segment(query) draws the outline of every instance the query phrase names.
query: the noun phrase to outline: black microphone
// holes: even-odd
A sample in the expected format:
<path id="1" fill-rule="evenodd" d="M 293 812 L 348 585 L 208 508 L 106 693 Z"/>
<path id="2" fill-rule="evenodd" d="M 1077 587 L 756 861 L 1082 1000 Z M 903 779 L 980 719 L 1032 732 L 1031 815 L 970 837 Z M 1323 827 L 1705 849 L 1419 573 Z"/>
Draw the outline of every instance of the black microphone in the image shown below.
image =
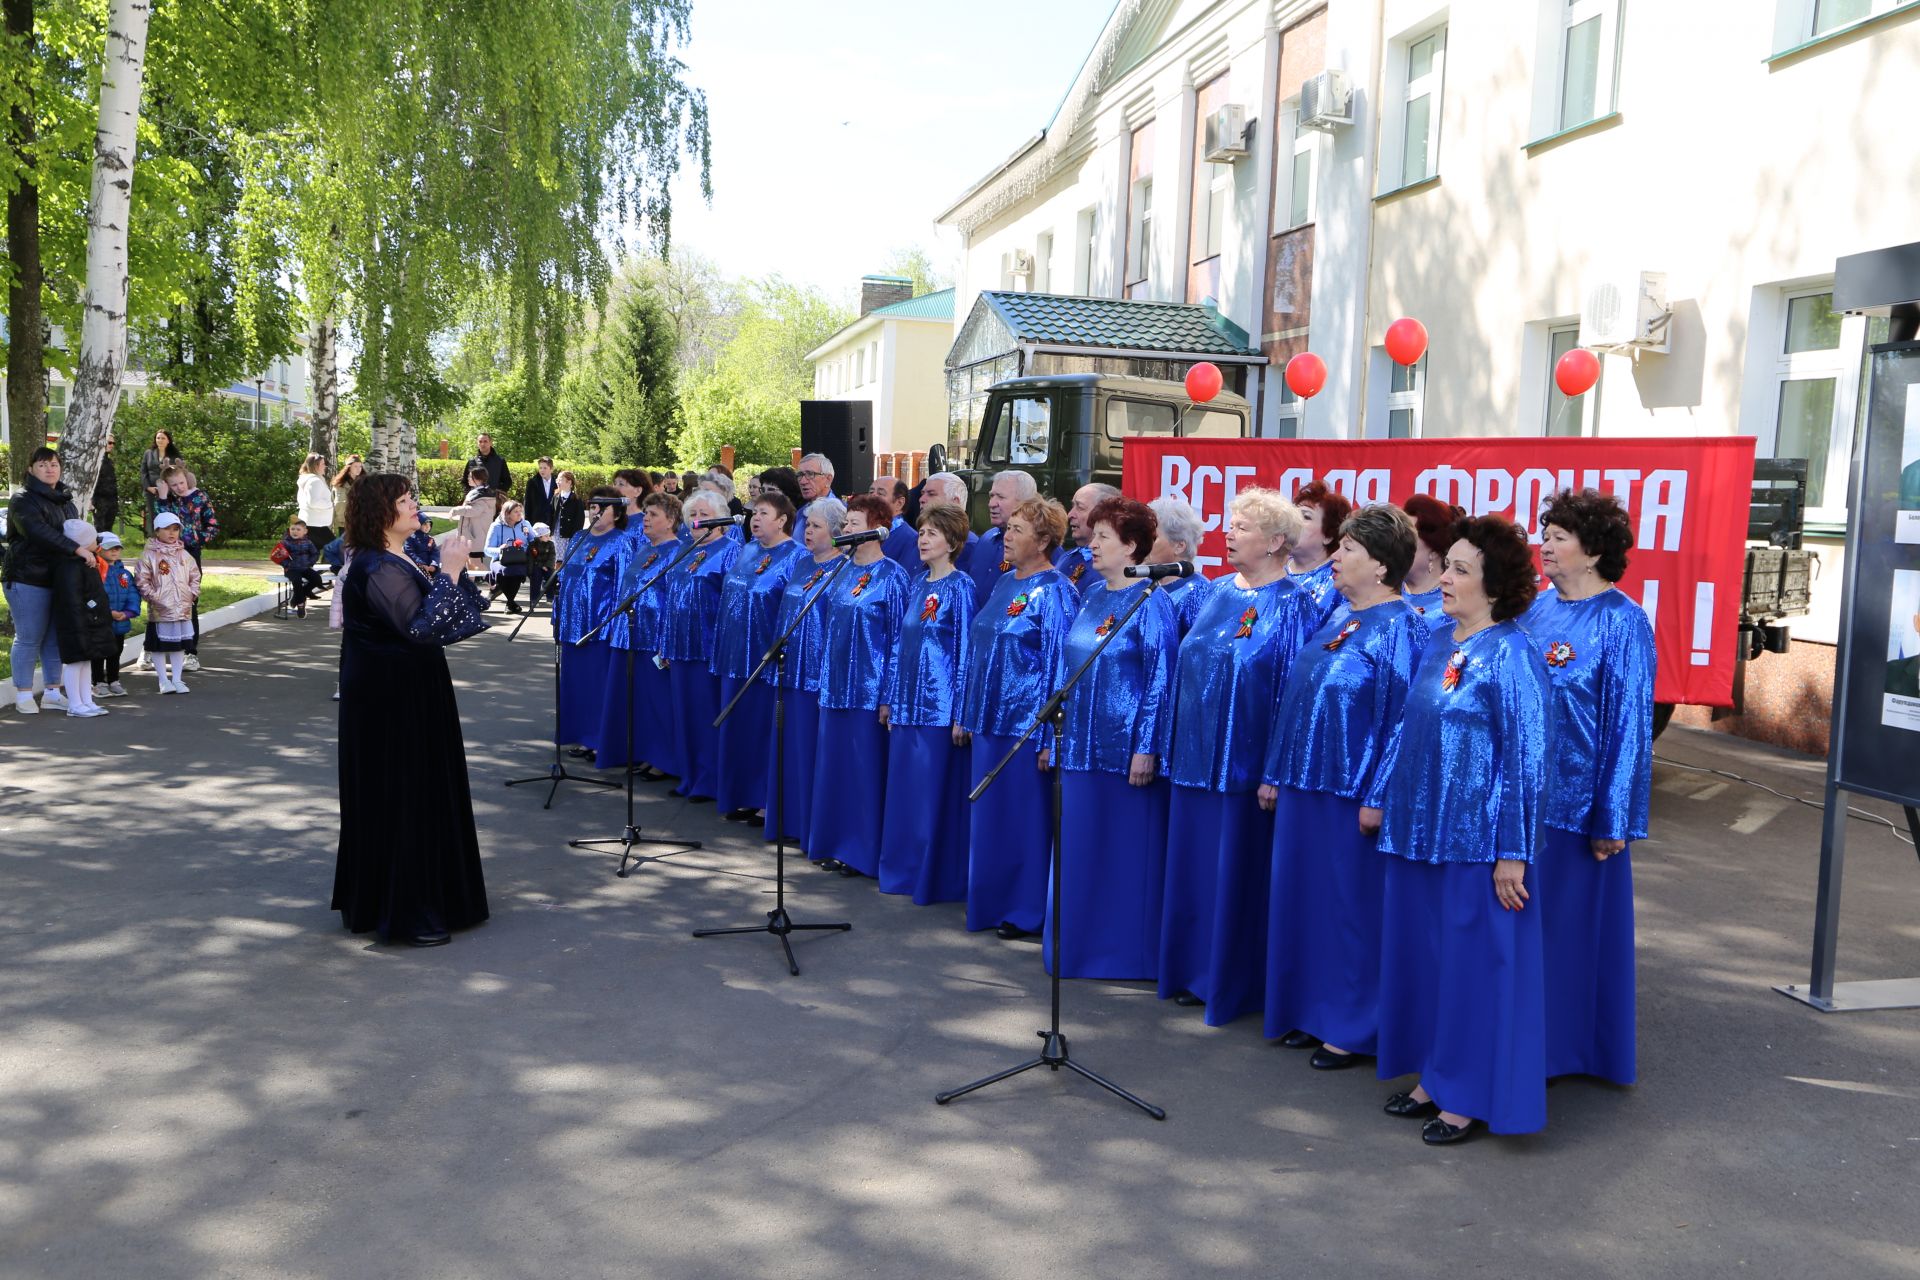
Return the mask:
<path id="1" fill-rule="evenodd" d="M 1164 563 L 1130 565 L 1123 568 L 1123 576 L 1131 578 L 1142 578 L 1153 580 L 1168 578 L 1181 578 L 1192 576 L 1196 571 L 1193 562 L 1168 562 Z"/>
<path id="2" fill-rule="evenodd" d="M 704 529 L 718 527 L 739 525 L 744 523 L 747 517 L 741 514 L 693 521 L 691 528 Z"/>
<path id="3" fill-rule="evenodd" d="M 832 545 L 839 547 L 850 546 L 873 541 L 881 541 L 885 536 L 885 531 L 877 529 L 871 529 L 856 533 L 840 535 L 833 538 Z"/>

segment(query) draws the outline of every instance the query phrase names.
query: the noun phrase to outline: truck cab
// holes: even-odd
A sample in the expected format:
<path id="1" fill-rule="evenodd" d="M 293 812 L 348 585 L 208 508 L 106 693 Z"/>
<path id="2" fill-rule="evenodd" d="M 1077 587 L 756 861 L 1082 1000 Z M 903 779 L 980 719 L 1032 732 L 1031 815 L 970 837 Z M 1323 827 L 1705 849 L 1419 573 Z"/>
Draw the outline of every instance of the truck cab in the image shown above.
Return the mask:
<path id="1" fill-rule="evenodd" d="M 932 450 L 930 469 L 954 471 L 967 481 L 970 492 L 969 509 L 975 529 L 987 528 L 987 499 L 993 475 L 1006 469 L 1032 474 L 1040 494 L 1069 504 L 1076 489 L 1090 482 L 1121 483 L 1123 443 L 1129 435 L 1237 438 L 1252 434 L 1252 408 L 1245 398 L 1225 391 L 1206 404 L 1192 404 L 1181 382 L 1093 373 L 1073 373 L 1011 378 L 991 386 L 977 437 L 951 440 L 946 448 Z"/>

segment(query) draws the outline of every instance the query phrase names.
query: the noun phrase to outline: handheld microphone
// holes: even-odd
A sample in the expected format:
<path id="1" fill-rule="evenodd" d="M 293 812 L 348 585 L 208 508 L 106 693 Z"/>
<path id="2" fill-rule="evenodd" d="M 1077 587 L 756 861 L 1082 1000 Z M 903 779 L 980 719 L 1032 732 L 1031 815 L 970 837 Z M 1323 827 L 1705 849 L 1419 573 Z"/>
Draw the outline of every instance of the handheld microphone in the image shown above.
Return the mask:
<path id="1" fill-rule="evenodd" d="M 703 529 L 728 526 L 735 526 L 743 524 L 747 517 L 743 515 L 737 514 L 723 517 L 704 519 L 694 521 L 691 527 L 695 529 Z"/>
<path id="2" fill-rule="evenodd" d="M 1157 580 L 1168 578 L 1181 578 L 1192 576 L 1196 571 L 1193 563 L 1184 561 L 1134 565 L 1126 566 L 1123 570 L 1123 577 Z"/>
<path id="3" fill-rule="evenodd" d="M 885 537 L 885 531 L 877 529 L 871 529 L 857 533 L 840 535 L 833 538 L 832 545 L 839 547 L 851 546 L 867 542 L 880 541 Z"/>

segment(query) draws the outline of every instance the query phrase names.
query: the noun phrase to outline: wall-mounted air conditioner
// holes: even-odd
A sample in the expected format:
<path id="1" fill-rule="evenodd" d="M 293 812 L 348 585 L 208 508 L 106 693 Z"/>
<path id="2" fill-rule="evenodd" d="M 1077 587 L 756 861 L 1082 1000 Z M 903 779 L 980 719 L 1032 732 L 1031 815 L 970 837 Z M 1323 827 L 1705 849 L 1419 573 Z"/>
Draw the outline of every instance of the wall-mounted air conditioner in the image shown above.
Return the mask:
<path id="1" fill-rule="evenodd" d="M 1302 81 L 1299 102 L 1298 127 L 1326 131 L 1353 124 L 1353 94 L 1347 75 L 1340 70 L 1328 70 Z"/>
<path id="2" fill-rule="evenodd" d="M 1232 163 L 1248 154 L 1245 108 L 1238 104 L 1227 104 L 1214 111 L 1206 120 L 1204 139 L 1204 158 L 1209 163 Z"/>
<path id="3" fill-rule="evenodd" d="M 1579 338 L 1580 345 L 1593 350 L 1668 354 L 1671 349 L 1670 329 L 1671 313 L 1667 300 L 1666 273 L 1639 271 L 1611 274 L 1589 282 L 1582 292 Z"/>

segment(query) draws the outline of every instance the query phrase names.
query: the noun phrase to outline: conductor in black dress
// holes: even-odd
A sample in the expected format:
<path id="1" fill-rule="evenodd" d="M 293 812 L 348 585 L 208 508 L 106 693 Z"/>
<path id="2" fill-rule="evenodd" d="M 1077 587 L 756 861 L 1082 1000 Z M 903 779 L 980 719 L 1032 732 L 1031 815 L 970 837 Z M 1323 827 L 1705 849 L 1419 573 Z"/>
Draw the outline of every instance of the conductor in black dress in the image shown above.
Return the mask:
<path id="1" fill-rule="evenodd" d="M 418 507 L 403 476 L 371 473 L 349 491 L 344 537 L 353 554 L 340 587 L 343 618 L 339 692 L 339 777 L 341 828 L 332 903 L 351 932 L 376 931 L 383 940 L 430 946 L 447 943 L 452 931 L 476 925 L 488 917 L 459 716 L 443 647 L 483 631 L 482 598 L 465 571 L 470 546 L 456 534 L 442 545 L 443 572 L 428 578 L 403 554 L 407 536 L 418 527 Z"/>

